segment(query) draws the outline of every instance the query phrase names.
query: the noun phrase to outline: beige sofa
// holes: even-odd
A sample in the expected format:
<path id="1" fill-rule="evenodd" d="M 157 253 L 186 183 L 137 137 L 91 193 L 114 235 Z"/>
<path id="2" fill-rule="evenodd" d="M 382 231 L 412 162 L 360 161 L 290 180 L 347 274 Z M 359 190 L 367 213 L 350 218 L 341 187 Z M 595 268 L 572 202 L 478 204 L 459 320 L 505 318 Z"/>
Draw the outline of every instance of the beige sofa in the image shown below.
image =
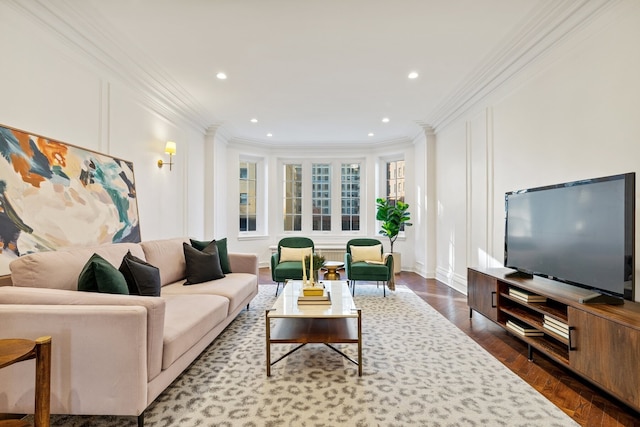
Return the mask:
<path id="1" fill-rule="evenodd" d="M 34 338 L 45 335 L 52 335 L 51 413 L 138 416 L 138 424 L 143 426 L 145 409 L 224 329 L 257 294 L 258 260 L 256 255 L 229 253 L 231 272 L 223 279 L 183 287 L 186 269 L 182 243 L 190 240 L 181 238 L 138 243 L 126 243 L 26 255 L 15 260 L 10 264 L 13 286 L 0 286 L 0 337 Z M 96 252 L 117 268 L 127 251 L 159 268 L 162 286 L 160 297 L 108 294 L 77 291 L 78 276 L 87 260 Z M 33 413 L 33 365 L 22 363 L 0 370 L 0 413 Z"/>

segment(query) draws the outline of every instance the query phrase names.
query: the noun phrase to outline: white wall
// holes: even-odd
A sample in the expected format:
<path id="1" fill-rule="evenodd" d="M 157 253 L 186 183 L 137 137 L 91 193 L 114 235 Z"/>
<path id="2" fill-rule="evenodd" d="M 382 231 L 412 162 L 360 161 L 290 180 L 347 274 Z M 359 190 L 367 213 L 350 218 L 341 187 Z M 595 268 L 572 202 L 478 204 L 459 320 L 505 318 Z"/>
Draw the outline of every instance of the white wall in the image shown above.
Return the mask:
<path id="1" fill-rule="evenodd" d="M 261 265 L 268 265 L 270 245 L 275 245 L 284 234 L 281 229 L 279 164 L 284 159 L 295 157 L 304 159 L 331 158 L 338 159 L 352 158 L 361 160 L 365 167 L 362 183 L 363 196 L 362 229 L 360 236 L 380 237 L 388 251 L 388 240 L 379 236 L 375 216 L 375 198 L 384 194 L 384 161 L 399 156 L 407 161 L 407 182 L 427 182 L 422 162 L 427 153 L 424 141 L 418 140 L 418 159 L 414 152 L 414 143 L 409 141 L 371 146 L 318 145 L 310 150 L 297 147 L 266 148 L 231 141 L 214 126 L 207 130 L 196 129 L 167 112 L 165 104 L 158 113 L 156 101 L 149 99 L 149 93 L 116 75 L 97 58 L 77 47 L 69 34 L 49 29 L 20 8 L 14 9 L 10 4 L 0 3 L 0 46 L 3 68 L 0 84 L 0 124 L 20 129 L 132 161 L 134 165 L 142 239 L 147 240 L 187 235 L 202 239 L 228 237 L 231 251 L 259 253 Z M 267 179 L 265 204 L 268 213 L 263 235 L 249 238 L 238 236 L 237 163 L 241 154 L 263 156 Z M 406 237 L 398 239 L 395 249 L 403 253 L 402 261 L 404 270 L 427 271 L 425 244 L 415 245 L 427 237 L 420 224 L 422 206 L 415 197 L 425 197 L 424 189 L 417 185 L 406 189 L 406 198 L 416 226 L 407 230 Z M 319 233 L 311 236 L 319 244 L 345 244 L 352 235 L 344 233 Z M 178 143 L 172 172 L 166 166 L 160 169 L 155 165 L 158 159 L 169 160 L 163 152 L 167 139 Z"/>
<path id="2" fill-rule="evenodd" d="M 137 89 L 126 85 L 58 36 L 44 30 L 35 22 L 5 3 L 0 3 L 0 46 L 2 69 L 0 84 L 0 123 L 9 126 L 132 161 L 134 165 L 142 238 L 146 240 L 204 233 L 204 203 L 203 199 L 204 165 L 204 135 L 200 130 L 157 114 L 148 107 Z M 169 161 L 164 152 L 164 145 L 167 140 L 177 141 L 177 152 L 172 172 L 166 166 L 160 170 L 156 164 L 159 158 Z"/>
<path id="3" fill-rule="evenodd" d="M 607 13 L 560 46 L 553 52 L 528 68 L 525 74 L 500 91 L 462 119 L 437 132 L 437 170 L 439 211 L 437 248 L 438 256 L 438 278 L 458 288 L 456 281 L 466 277 L 466 266 L 502 264 L 504 225 L 504 192 L 511 190 L 601 176 L 638 171 L 640 163 L 640 51 L 640 3 L 629 0 L 619 3 Z"/>

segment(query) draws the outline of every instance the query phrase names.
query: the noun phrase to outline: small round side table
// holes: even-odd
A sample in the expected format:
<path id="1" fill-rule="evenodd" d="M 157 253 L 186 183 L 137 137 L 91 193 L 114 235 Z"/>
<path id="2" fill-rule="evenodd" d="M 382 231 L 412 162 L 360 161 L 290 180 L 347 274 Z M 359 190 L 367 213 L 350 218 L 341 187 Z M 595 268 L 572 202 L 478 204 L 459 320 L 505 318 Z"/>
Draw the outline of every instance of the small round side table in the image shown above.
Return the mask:
<path id="1" fill-rule="evenodd" d="M 324 280 L 340 280 L 340 275 L 337 270 L 344 266 L 344 262 L 334 261 L 326 261 L 324 267 L 326 271 L 324 275 Z"/>

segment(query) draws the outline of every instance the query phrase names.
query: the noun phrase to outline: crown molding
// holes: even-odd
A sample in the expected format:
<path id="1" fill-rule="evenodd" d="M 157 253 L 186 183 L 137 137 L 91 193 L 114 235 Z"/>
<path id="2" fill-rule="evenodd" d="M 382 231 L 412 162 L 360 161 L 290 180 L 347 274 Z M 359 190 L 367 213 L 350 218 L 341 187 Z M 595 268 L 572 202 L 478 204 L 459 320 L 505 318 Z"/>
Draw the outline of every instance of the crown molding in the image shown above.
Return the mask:
<path id="1" fill-rule="evenodd" d="M 428 123 L 436 132 L 467 113 L 481 102 L 519 74 L 528 66 L 556 48 L 573 34 L 588 25 L 598 17 L 617 5 L 622 0 L 556 0 L 541 3 L 528 16 L 527 20 L 515 26 L 516 30 L 512 31 L 497 48 L 493 50 L 457 89 L 420 123 Z"/>
<path id="2" fill-rule="evenodd" d="M 407 146 L 413 145 L 412 139 L 407 137 L 399 137 L 376 142 L 364 141 L 345 141 L 339 142 L 329 141 L 325 142 L 309 141 L 285 143 L 275 143 L 267 141 L 233 137 L 229 141 L 229 145 L 240 148 L 247 149 L 255 148 L 265 150 L 289 150 L 292 148 L 296 148 L 296 155 L 301 152 L 313 152 L 320 149 L 326 152 L 328 150 L 336 151 L 351 150 L 355 149 L 360 150 L 364 148 L 368 151 L 375 151 L 392 147 L 396 149 L 406 145 Z"/>
<path id="3" fill-rule="evenodd" d="M 188 92 L 169 76 L 142 51 L 136 48 L 134 44 L 120 36 L 118 31 L 109 27 L 105 20 L 88 3 L 65 0 L 48 1 L 44 0 L 7 0 L 8 4 L 31 20 L 37 23 L 38 28 L 43 29 L 60 40 L 82 59 L 88 60 L 96 69 L 98 73 L 119 81 L 139 97 L 143 105 L 160 115 L 170 120 L 189 125 L 204 133 L 212 123 L 211 116 Z"/>

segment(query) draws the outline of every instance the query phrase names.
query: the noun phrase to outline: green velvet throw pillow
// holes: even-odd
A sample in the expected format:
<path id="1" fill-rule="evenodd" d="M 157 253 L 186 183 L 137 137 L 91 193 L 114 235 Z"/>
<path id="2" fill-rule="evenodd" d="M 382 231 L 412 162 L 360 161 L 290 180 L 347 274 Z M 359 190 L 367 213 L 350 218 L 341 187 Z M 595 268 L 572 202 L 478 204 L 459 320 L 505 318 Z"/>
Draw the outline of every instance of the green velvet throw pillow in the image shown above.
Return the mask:
<path id="1" fill-rule="evenodd" d="M 129 290 L 126 281 L 122 273 L 105 259 L 97 254 L 93 254 L 85 265 L 78 279 L 78 290 L 83 291 L 118 294 L 122 294 L 129 295 Z"/>
<path id="2" fill-rule="evenodd" d="M 226 274 L 231 273 L 230 264 L 228 257 L 227 238 L 215 240 L 209 241 L 201 241 L 190 239 L 191 245 L 196 249 L 203 251 L 210 243 L 215 242 L 216 244 L 222 270 Z"/>
<path id="3" fill-rule="evenodd" d="M 201 251 L 183 242 L 183 247 L 186 265 L 186 280 L 185 285 L 191 285 L 218 279 L 225 277 L 220 265 L 220 261 L 215 243 L 211 241 L 211 244 L 205 248 L 208 251 Z"/>

